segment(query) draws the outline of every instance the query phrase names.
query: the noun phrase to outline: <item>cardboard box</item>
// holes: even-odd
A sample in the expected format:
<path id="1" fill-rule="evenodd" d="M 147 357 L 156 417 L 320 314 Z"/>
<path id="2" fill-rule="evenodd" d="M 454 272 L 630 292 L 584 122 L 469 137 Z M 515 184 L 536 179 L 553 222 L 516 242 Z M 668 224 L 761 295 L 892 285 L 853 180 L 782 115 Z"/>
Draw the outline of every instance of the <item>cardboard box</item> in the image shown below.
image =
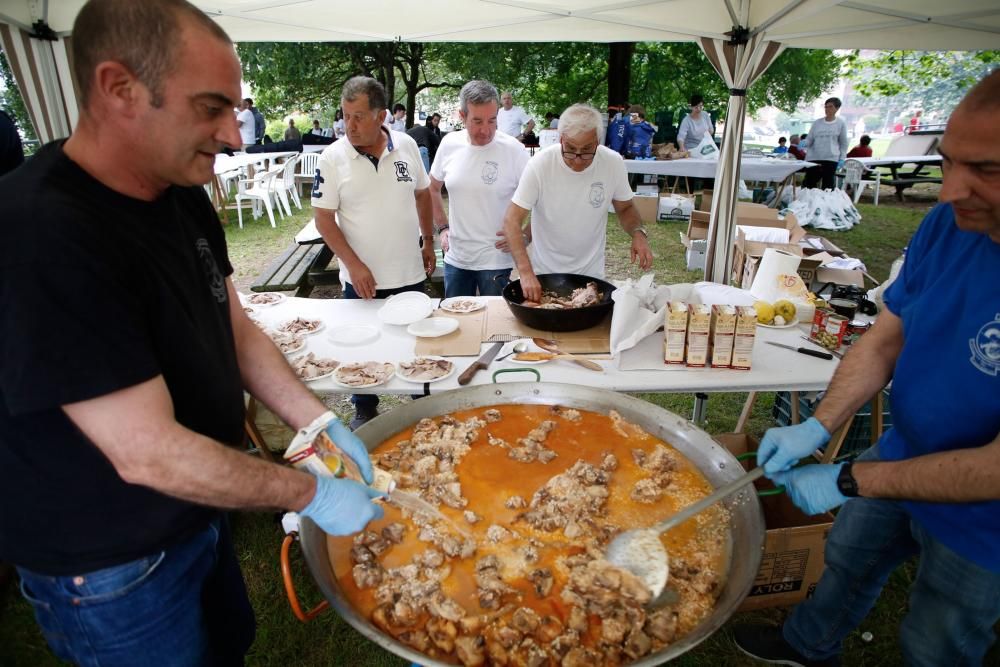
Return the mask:
<path id="1" fill-rule="evenodd" d="M 659 202 L 657 219 L 659 222 L 672 221 L 689 221 L 694 208 L 694 203 L 693 199 L 677 195 L 661 196 Z"/>
<path id="2" fill-rule="evenodd" d="M 752 306 L 738 306 L 737 310 L 731 368 L 741 370 L 749 370 L 752 365 L 752 356 L 757 326 L 757 312 Z"/>
<path id="3" fill-rule="evenodd" d="M 712 310 L 710 337 L 710 365 L 714 368 L 727 368 L 731 367 L 737 314 L 736 307 L 729 305 L 713 305 Z"/>
<path id="4" fill-rule="evenodd" d="M 664 324 L 665 338 L 664 358 L 666 364 L 683 364 L 685 360 L 685 347 L 688 322 L 688 304 L 682 301 L 670 301 L 667 305 Z"/>
<path id="5" fill-rule="evenodd" d="M 659 194 L 657 192 L 653 194 L 648 194 L 636 193 L 633 199 L 633 202 L 639 213 L 642 222 L 647 223 L 655 223 L 657 219 L 659 200 Z"/>
<path id="6" fill-rule="evenodd" d="M 708 364 L 709 342 L 711 319 L 711 307 L 704 304 L 688 304 L 688 325 L 685 356 L 687 367 L 704 367 Z"/>
<path id="7" fill-rule="evenodd" d="M 692 211 L 687 232 L 680 235 L 681 243 L 686 247 L 686 267 L 688 271 L 699 270 L 704 270 L 705 266 L 709 220 L 709 214 L 701 211 Z"/>
<path id="8" fill-rule="evenodd" d="M 750 288 L 766 249 L 771 248 L 783 250 L 795 255 L 803 256 L 803 249 L 795 243 L 781 244 L 747 241 L 742 230 L 737 230 L 737 237 L 734 245 L 732 282 L 736 286 L 745 289 Z M 829 255 L 818 254 L 811 257 L 803 257 L 798 268 L 797 272 L 807 286 L 812 285 L 816 277 L 817 270 L 824 261 L 829 261 Z"/>
<path id="9" fill-rule="evenodd" d="M 816 271 L 815 278 L 812 283 L 814 289 L 818 289 L 823 285 L 829 282 L 839 285 L 852 285 L 860 287 L 864 287 L 864 275 L 862 271 L 856 269 L 852 270 L 820 267 Z"/>
<path id="10" fill-rule="evenodd" d="M 738 611 L 747 611 L 779 606 L 792 606 L 811 596 L 824 570 L 824 548 L 834 518 L 831 513 L 815 516 L 806 516 L 794 506 L 786 494 L 760 498 L 763 507 L 766 529 L 764 553 L 753 587 Z M 717 441 L 735 455 L 756 450 L 758 443 L 747 435 L 730 433 L 713 436 Z M 771 482 L 763 478 L 754 484 L 759 488 L 773 488 Z M 744 466 L 748 469 L 754 465 L 754 461 L 744 461 Z"/>

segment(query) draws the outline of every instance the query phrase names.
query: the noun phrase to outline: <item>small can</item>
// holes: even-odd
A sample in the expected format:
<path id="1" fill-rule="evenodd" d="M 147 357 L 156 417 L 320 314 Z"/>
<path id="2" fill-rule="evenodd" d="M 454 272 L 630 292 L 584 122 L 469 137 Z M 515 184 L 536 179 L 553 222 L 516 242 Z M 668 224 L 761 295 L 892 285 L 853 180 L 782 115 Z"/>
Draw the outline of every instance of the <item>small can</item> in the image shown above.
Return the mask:
<path id="1" fill-rule="evenodd" d="M 843 344 L 845 335 L 847 332 L 849 322 L 847 318 L 837 314 L 831 314 L 827 317 L 825 330 L 829 337 L 836 340 L 836 346 L 831 349 L 835 349 Z"/>
<path id="2" fill-rule="evenodd" d="M 816 308 L 813 317 L 810 333 L 810 338 L 816 339 L 819 333 L 825 330 L 826 320 L 829 315 L 832 311 L 824 308 Z"/>
<path id="3" fill-rule="evenodd" d="M 858 320 L 852 320 L 849 324 L 843 340 L 843 345 L 852 345 L 871 327 L 870 323 L 865 322 Z"/>

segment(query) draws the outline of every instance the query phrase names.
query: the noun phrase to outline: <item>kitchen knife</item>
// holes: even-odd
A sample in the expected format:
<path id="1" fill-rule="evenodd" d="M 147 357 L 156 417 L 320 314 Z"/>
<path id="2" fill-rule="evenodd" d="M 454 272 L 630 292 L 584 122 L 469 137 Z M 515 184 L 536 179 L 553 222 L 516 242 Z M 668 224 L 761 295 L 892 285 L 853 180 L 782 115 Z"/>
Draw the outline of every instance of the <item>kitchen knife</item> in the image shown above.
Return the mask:
<path id="1" fill-rule="evenodd" d="M 459 377 L 457 381 L 459 385 L 465 385 L 469 383 L 477 371 L 487 369 L 505 343 L 497 342 L 485 353 L 464 371 Z"/>
<path id="2" fill-rule="evenodd" d="M 830 353 L 802 347 L 796 347 L 771 341 L 766 341 L 768 344 L 779 347 L 795 351 L 802 354 L 828 360 L 832 360 L 834 356 Z"/>
<path id="3" fill-rule="evenodd" d="M 837 350 L 832 350 L 831 353 L 839 359 L 843 359 L 843 353 Z M 800 336 L 802 339 L 815 345 L 819 345 L 819 343 L 810 338 L 806 336 Z"/>

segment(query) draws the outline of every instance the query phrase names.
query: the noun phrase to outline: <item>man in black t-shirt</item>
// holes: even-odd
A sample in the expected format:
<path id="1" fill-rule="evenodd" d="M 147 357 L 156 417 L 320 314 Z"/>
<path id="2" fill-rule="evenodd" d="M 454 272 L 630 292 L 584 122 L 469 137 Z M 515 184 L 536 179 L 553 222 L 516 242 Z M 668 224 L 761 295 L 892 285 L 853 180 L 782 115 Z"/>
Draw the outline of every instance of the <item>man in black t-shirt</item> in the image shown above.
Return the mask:
<path id="1" fill-rule="evenodd" d="M 0 219 L 32 222 L 6 226 L 0 258 L 0 488 L 0 558 L 17 566 L 23 590 L 54 653 L 73 664 L 240 665 L 253 638 L 254 622 L 222 509 L 282 508 L 298 511 L 332 534 L 351 534 L 383 514 L 370 487 L 352 480 L 314 476 L 241 453 L 246 389 L 295 429 L 321 426 L 371 481 L 371 465 L 363 444 L 296 379 L 280 351 L 245 315 L 229 277 L 232 271 L 218 218 L 201 186 L 211 180 L 216 153 L 242 143 L 231 108 L 240 95 L 240 67 L 231 41 L 215 23 L 184 0 L 92 0 L 81 9 L 73 29 L 73 64 L 81 98 L 80 119 L 70 139 L 45 145 L 31 161 L 0 180 Z"/>

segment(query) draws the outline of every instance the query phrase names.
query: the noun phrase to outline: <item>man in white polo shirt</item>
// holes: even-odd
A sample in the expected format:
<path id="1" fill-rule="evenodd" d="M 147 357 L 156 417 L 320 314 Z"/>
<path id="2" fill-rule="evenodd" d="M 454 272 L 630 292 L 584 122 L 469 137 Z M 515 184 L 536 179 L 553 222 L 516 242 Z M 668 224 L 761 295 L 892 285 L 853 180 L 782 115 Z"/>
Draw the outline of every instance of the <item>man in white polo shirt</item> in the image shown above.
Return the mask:
<path id="1" fill-rule="evenodd" d="M 530 155 L 516 139 L 497 131 L 498 95 L 495 87 L 487 81 L 473 80 L 464 85 L 460 92 L 460 115 L 466 129 L 447 134 L 440 144 L 431 171 L 431 192 L 435 223 L 445 255 L 445 291 L 447 297 L 484 295 L 498 296 L 508 282 L 513 263 L 503 236 L 503 218 Z M 441 192 L 443 186 L 447 186 L 449 205 L 446 217 Z"/>
<path id="2" fill-rule="evenodd" d="M 312 198 L 317 229 L 338 260 L 344 298 L 384 298 L 403 291 L 423 291 L 424 278 L 433 272 L 436 261 L 433 246 L 432 212 L 428 179 L 416 144 L 412 138 L 384 127 L 386 96 L 383 86 L 374 79 L 358 75 L 344 85 L 341 98 L 347 132 L 345 140 L 335 142 L 324 150 L 319 160 Z M 355 428 L 377 415 L 378 396 L 356 395 L 351 397 L 357 411 L 351 426 Z"/>
<path id="3" fill-rule="evenodd" d="M 529 161 L 505 215 L 504 231 L 520 276 L 523 293 L 528 300 L 539 301 L 542 292 L 535 274 L 570 273 L 603 278 L 605 273 L 605 252 L 608 204 L 610 199 L 624 232 L 631 236 L 631 260 L 645 270 L 651 267 L 653 258 L 639 214 L 632 201 L 633 196 L 622 157 L 600 144 L 601 113 L 589 105 L 577 104 L 568 108 L 559 118 L 560 143 L 542 150 Z M 531 211 L 531 248 L 526 250 L 521 227 Z"/>

